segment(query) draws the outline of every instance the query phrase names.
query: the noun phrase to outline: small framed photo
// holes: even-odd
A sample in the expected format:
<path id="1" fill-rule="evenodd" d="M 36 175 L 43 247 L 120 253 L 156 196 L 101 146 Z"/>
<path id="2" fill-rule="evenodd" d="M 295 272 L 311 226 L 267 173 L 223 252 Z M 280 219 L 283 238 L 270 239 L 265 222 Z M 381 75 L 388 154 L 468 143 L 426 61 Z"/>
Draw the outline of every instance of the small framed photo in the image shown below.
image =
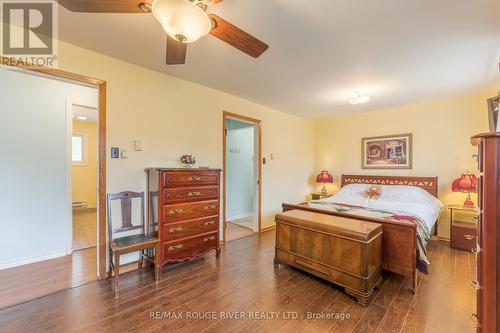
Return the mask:
<path id="1" fill-rule="evenodd" d="M 362 138 L 362 169 L 412 169 L 412 134 L 400 134 L 398 135 L 394 135 L 374 137 Z"/>
<path id="2" fill-rule="evenodd" d="M 119 158 L 120 149 L 117 147 L 111 147 L 111 158 Z"/>

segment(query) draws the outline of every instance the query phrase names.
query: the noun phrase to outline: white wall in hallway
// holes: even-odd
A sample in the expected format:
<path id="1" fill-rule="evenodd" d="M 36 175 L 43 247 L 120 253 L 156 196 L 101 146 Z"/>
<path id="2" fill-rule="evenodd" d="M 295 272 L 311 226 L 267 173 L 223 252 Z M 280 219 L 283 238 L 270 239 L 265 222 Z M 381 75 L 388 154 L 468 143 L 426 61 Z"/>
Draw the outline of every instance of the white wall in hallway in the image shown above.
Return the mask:
<path id="1" fill-rule="evenodd" d="M 246 217 L 252 214 L 253 209 L 254 183 L 254 126 L 232 130 L 228 130 L 226 151 L 227 157 L 227 210 L 226 215 L 228 221 Z"/>
<path id="2" fill-rule="evenodd" d="M 0 269 L 6 268 L 59 256 L 66 255 L 69 221 L 67 215 L 67 173 L 68 169 L 67 142 L 66 100 L 70 99 L 74 103 L 97 107 L 97 89 L 90 88 L 15 71 L 0 68 L 0 139 L 3 144 L 0 157 L 0 236 Z"/>

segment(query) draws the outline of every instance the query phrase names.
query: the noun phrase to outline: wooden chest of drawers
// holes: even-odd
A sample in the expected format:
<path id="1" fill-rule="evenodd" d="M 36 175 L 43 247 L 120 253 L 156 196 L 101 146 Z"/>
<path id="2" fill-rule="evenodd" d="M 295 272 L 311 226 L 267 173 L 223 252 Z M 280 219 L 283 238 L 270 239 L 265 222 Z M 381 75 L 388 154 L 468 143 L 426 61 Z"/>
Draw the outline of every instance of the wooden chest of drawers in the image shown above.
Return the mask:
<path id="1" fill-rule="evenodd" d="M 472 282 L 477 296 L 477 314 L 473 315 L 478 332 L 500 332 L 500 326 L 500 201 L 500 132 L 492 132 L 478 135 L 472 138 L 472 143 L 478 146 L 478 169 L 481 174 L 479 178 L 478 191 L 477 243 L 473 251 L 476 255 L 477 261 L 477 280 Z"/>
<path id="2" fill-rule="evenodd" d="M 148 211 L 148 223 L 150 232 L 157 234 L 162 244 L 159 255 L 159 261 L 162 267 L 166 264 L 190 260 L 194 259 L 214 249 L 218 259 L 220 252 L 219 240 L 220 182 L 220 169 L 173 169 L 151 168 L 146 170 L 147 174 Z"/>

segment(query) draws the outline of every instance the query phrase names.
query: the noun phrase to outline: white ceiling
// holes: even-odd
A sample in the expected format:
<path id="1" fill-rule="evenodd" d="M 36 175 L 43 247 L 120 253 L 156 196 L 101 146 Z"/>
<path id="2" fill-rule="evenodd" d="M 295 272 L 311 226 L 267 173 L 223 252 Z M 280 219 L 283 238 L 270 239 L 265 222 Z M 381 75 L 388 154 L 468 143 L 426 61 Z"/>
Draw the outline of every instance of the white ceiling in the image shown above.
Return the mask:
<path id="1" fill-rule="evenodd" d="M 197 42 L 188 46 L 187 65 L 165 66 L 165 35 L 161 27 L 150 14 L 91 14 L 71 13 L 61 7 L 59 26 L 62 40 L 123 60 L 220 90 L 285 112 L 313 117 L 350 112 L 366 111 L 470 92 L 474 90 L 500 88 L 498 62 L 500 55 L 500 1 L 496 0 L 363 0 L 226 0 L 208 9 L 269 44 L 270 49 L 258 59 L 254 59 L 210 36 L 204 37 Z M 363 105 L 351 105 L 346 101 L 357 91 L 370 95 L 373 101 Z"/>
<path id="2" fill-rule="evenodd" d="M 73 104 L 72 108 L 73 116 L 73 120 L 83 121 L 88 122 L 97 122 L 98 120 L 98 114 L 97 109 L 92 107 L 81 105 Z M 80 119 L 77 117 L 82 117 L 87 119 Z"/>

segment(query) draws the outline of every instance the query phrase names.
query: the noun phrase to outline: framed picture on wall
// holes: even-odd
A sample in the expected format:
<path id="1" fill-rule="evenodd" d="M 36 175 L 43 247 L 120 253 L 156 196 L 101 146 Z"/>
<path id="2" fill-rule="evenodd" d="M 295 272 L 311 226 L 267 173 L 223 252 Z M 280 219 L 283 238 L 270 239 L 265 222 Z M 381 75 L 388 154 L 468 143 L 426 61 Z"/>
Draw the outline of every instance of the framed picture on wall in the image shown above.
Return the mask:
<path id="1" fill-rule="evenodd" d="M 489 120 L 490 132 L 495 132 L 500 130 L 499 122 L 500 106 L 500 92 L 499 95 L 493 98 L 488 99 L 488 108 Z"/>
<path id="2" fill-rule="evenodd" d="M 398 135 L 392 135 L 366 138 L 362 138 L 362 169 L 412 169 L 412 134 L 400 134 Z"/>

